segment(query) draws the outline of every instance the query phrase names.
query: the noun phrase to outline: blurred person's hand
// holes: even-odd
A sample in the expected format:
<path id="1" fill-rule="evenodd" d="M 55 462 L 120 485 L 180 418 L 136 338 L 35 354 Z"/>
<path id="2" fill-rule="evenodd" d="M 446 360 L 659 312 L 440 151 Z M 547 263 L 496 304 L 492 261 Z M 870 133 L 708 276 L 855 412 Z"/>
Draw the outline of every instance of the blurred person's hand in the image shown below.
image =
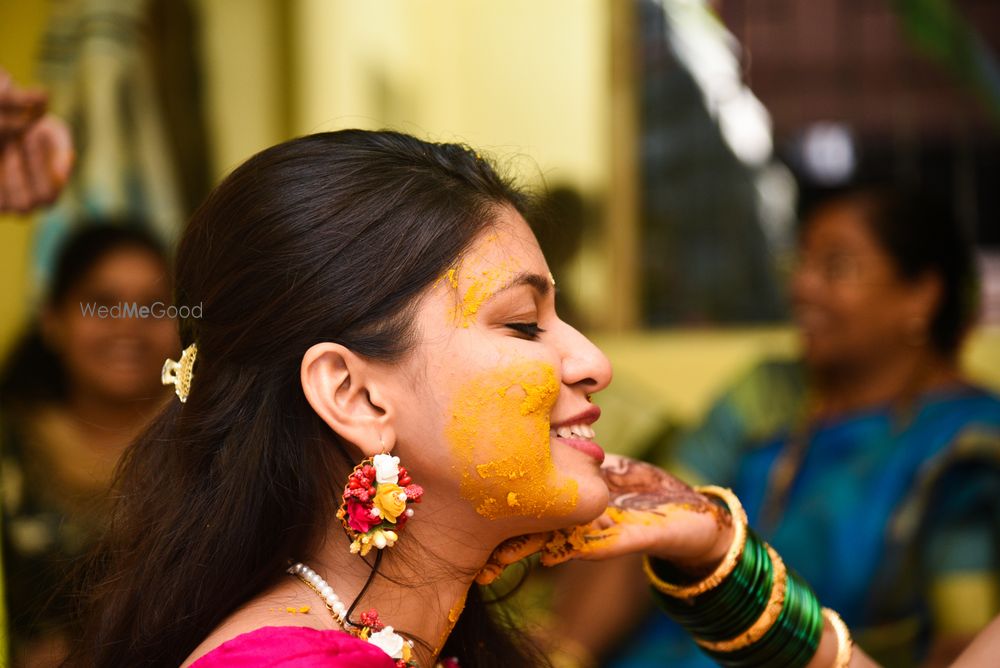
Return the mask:
<path id="1" fill-rule="evenodd" d="M 16 87 L 9 73 L 0 68 L 0 141 L 21 134 L 44 114 L 47 102 L 47 97 L 44 91 L 33 89 L 25 89 Z"/>
<path id="2" fill-rule="evenodd" d="M 74 157 L 71 135 L 65 123 L 53 115 L 45 113 L 47 98 L 44 92 L 17 88 L 8 73 L 0 69 L 0 213 L 15 212 L 25 214 L 39 206 L 52 203 L 68 180 Z"/>

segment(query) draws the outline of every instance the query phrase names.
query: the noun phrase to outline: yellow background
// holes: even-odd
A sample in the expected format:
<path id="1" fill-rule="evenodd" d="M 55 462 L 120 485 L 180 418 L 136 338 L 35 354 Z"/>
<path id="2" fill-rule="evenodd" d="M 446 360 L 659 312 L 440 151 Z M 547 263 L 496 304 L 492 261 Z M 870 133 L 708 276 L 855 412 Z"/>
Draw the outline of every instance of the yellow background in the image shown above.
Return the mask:
<path id="1" fill-rule="evenodd" d="M 567 182 L 592 195 L 604 195 L 609 181 L 610 5 L 604 0 L 387 0 L 191 0 L 201 28 L 199 48 L 204 62 L 205 102 L 216 179 L 254 152 L 296 134 L 346 127 L 393 127 L 432 139 L 464 141 L 499 157 L 509 157 L 525 181 Z M 733 375 L 763 355 L 794 354 L 794 338 L 789 329 L 741 329 L 640 333 L 599 337 L 619 376 L 682 422 L 696 418 L 707 402 Z M 5 349 L 24 321 L 30 222 L 9 217 L 0 220 L 0 350 Z M 33 58 L 48 6 L 43 0 L 0 0 L 0 63 L 22 83 L 33 82 Z M 1000 330 L 977 332 L 965 355 L 972 376 L 1000 389 Z M 607 280 L 601 249 L 589 249 L 587 261 L 559 283 L 572 282 L 596 321 L 605 307 L 594 284 Z"/>
<path id="2" fill-rule="evenodd" d="M 199 47 L 203 60 L 207 119 L 216 179 L 256 151 L 294 135 L 345 127 L 396 128 L 432 140 L 465 142 L 505 160 L 528 182 L 568 182 L 588 192 L 599 192 L 607 179 L 606 169 L 607 3 L 603 0 L 378 0 L 191 0 L 201 31 Z M 26 268 L 31 222 L 7 217 L 0 221 L 0 350 L 6 349 L 26 317 Z M 33 59 L 46 16 L 45 0 L 0 0 L 0 64 L 24 84 L 34 82 Z"/>

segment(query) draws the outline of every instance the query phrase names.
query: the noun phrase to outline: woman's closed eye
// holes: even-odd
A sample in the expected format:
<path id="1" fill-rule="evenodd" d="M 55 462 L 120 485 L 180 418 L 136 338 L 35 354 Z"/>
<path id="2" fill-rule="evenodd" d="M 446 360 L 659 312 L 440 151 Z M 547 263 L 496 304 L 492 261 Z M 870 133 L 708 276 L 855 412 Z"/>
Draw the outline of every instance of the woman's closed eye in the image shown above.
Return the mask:
<path id="1" fill-rule="evenodd" d="M 537 322 L 528 322 L 526 323 L 506 323 L 505 326 L 531 339 L 536 339 L 540 334 L 546 332 L 539 327 Z"/>

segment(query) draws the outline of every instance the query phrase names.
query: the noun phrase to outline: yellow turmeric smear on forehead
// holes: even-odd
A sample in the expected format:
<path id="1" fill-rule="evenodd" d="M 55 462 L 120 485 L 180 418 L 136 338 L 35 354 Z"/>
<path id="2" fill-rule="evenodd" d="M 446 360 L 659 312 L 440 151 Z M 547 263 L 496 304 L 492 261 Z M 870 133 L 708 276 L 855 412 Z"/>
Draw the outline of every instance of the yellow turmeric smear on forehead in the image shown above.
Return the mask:
<path id="1" fill-rule="evenodd" d="M 463 260 L 461 266 L 449 268 L 443 275 L 439 277 L 435 284 L 443 281 L 458 291 L 460 287 L 459 277 L 464 277 L 467 284 L 451 314 L 452 319 L 460 326 L 467 328 L 473 323 L 482 304 L 495 294 L 513 276 L 513 272 L 506 262 L 498 264 L 484 255 L 484 248 Z M 482 242 L 487 248 L 499 241 L 499 236 L 494 233 L 485 237 Z"/>
<path id="2" fill-rule="evenodd" d="M 472 503 L 478 514 L 491 519 L 519 516 L 544 516 L 569 512 L 578 504 L 576 480 L 561 477 L 555 467 L 550 454 L 550 413 L 558 395 L 559 385 L 552 367 L 544 363 L 524 362 L 484 374 L 470 381 L 458 394 L 454 402 L 446 434 L 460 468 L 460 491 L 463 497 Z"/>
<path id="3" fill-rule="evenodd" d="M 498 291 L 511 276 L 513 272 L 504 265 L 496 268 L 481 270 L 468 279 L 468 284 L 456 305 L 452 310 L 452 319 L 461 327 L 468 328 L 474 321 L 481 306 Z M 458 270 L 450 269 L 444 277 L 453 288 L 459 289 Z"/>

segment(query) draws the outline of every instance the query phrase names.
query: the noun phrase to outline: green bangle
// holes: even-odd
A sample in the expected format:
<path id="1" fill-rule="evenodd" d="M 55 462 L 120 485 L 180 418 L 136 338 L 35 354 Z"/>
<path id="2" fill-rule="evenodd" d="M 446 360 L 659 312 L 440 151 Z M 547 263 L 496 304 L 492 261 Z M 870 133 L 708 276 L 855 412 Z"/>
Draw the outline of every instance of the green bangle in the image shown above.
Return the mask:
<path id="1" fill-rule="evenodd" d="M 753 668 L 761 666 L 782 666 L 790 668 L 803 668 L 811 659 L 818 647 L 822 635 L 823 619 L 820 607 L 811 589 L 795 573 L 789 572 L 784 606 L 777 620 L 768 632 L 756 643 L 733 652 L 721 652 L 706 650 L 707 654 L 720 665 L 732 668 Z"/>
<path id="2" fill-rule="evenodd" d="M 750 531 L 742 557 L 729 577 L 719 586 L 692 599 L 682 600 L 667 596 L 654 589 L 654 596 L 665 612 L 695 636 L 710 642 L 728 640 L 743 633 L 758 621 L 772 603 L 776 586 L 780 586 L 783 599 L 784 581 L 783 563 L 779 574 L 773 566 L 780 561 L 754 533 Z M 660 562 L 651 562 L 652 566 L 659 576 Z M 776 607 L 781 608 L 780 601 Z"/>
<path id="3" fill-rule="evenodd" d="M 779 555 L 747 527 L 745 514 L 736 497 L 729 490 L 711 487 L 697 490 L 720 499 L 726 503 L 735 522 L 736 532 L 733 543 L 719 567 L 708 577 L 693 583 L 683 583 L 683 575 L 672 570 L 668 563 L 644 558 L 644 569 L 650 581 L 654 597 L 665 612 L 693 635 L 703 650 L 720 665 L 733 668 L 755 668 L 759 666 L 780 666 L 784 668 L 804 668 L 814 656 L 822 637 L 823 615 L 814 593 L 798 575 L 787 570 Z"/>
<path id="4" fill-rule="evenodd" d="M 756 618 L 754 622 L 738 634 L 723 640 L 714 640 L 705 636 L 695 639 L 701 647 L 707 650 L 719 652 L 733 652 L 748 646 L 754 645 L 767 635 L 777 622 L 783 610 L 787 593 L 788 579 L 786 567 L 778 554 L 768 545 L 767 552 L 773 567 L 773 584 L 770 588 L 770 592 L 763 611 Z"/>

